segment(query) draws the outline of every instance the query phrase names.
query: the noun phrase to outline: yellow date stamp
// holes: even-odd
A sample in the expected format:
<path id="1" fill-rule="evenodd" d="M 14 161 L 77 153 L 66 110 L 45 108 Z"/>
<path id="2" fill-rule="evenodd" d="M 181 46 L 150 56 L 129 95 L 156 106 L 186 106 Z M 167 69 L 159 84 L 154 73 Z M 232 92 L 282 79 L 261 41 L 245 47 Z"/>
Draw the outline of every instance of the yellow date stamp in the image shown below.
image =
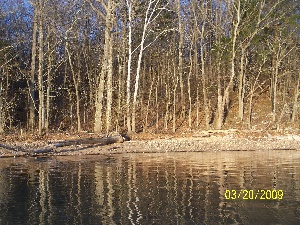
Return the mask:
<path id="1" fill-rule="evenodd" d="M 225 199 L 228 200 L 239 200 L 237 199 L 246 200 L 257 200 L 255 199 L 262 200 L 282 200 L 284 195 L 284 194 L 283 190 L 248 190 L 243 189 L 239 190 L 226 190 L 224 194 Z"/>

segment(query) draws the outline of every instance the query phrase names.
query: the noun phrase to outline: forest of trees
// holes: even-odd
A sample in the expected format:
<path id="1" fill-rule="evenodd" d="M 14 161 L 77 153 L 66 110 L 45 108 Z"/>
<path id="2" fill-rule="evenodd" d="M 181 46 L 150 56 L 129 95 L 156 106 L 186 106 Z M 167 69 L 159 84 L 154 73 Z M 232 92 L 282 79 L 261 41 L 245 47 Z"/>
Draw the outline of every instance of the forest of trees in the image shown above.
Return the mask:
<path id="1" fill-rule="evenodd" d="M 253 129 L 256 118 L 263 114 L 268 116 L 270 122 L 261 126 L 272 128 L 280 126 L 300 127 L 299 107 L 300 73 L 300 6 L 298 0 L 91 0 L 0 0 L 0 132 L 12 132 L 20 129 L 41 134 L 54 131 L 89 131 L 97 133 L 107 133 L 114 130 L 129 132 L 146 131 L 150 129 L 173 132 L 182 127 L 192 130 L 203 129 L 221 129 L 225 126 L 243 129 Z M 233 119 L 228 121 L 229 114 Z"/>

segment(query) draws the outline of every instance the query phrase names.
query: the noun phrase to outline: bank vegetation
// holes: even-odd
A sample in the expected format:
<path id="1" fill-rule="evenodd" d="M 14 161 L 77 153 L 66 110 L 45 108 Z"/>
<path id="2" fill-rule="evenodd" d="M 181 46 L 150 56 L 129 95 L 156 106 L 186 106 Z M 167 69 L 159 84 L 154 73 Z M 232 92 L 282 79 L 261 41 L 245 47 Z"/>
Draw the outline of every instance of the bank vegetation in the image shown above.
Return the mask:
<path id="1" fill-rule="evenodd" d="M 0 132 L 32 132 L 40 135 L 51 132 L 68 131 L 75 132 L 88 131 L 93 133 L 156 131 L 175 132 L 180 129 L 194 130 L 231 128 L 244 129 L 278 129 L 282 127 L 299 128 L 300 50 L 300 31 L 299 2 L 295 0 L 200 0 L 71 0 L 0 0 Z"/>

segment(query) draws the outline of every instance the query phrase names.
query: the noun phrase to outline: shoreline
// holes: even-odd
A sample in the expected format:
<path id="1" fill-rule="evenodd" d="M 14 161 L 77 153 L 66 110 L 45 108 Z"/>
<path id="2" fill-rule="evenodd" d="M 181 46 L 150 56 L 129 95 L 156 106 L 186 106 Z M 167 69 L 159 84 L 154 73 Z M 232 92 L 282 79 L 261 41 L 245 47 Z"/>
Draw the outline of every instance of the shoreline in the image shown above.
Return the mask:
<path id="1" fill-rule="evenodd" d="M 154 134 L 139 134 L 131 136 L 131 141 L 125 141 L 122 143 L 116 143 L 108 145 L 77 145 L 61 147 L 54 147 L 45 140 L 34 141 L 30 142 L 26 141 L 4 142 L 0 142 L 0 158 L 13 157 L 24 157 L 29 156 L 33 157 L 46 156 L 71 156 L 100 155 L 130 153 L 153 153 L 176 152 L 207 152 L 230 151 L 251 151 L 274 150 L 293 150 L 300 151 L 300 134 L 287 134 L 251 132 L 243 132 L 235 130 L 223 130 L 221 131 L 205 131 L 178 135 Z M 42 148 L 51 148 L 47 153 L 34 153 L 34 150 Z M 49 139 L 58 141 L 55 135 Z"/>

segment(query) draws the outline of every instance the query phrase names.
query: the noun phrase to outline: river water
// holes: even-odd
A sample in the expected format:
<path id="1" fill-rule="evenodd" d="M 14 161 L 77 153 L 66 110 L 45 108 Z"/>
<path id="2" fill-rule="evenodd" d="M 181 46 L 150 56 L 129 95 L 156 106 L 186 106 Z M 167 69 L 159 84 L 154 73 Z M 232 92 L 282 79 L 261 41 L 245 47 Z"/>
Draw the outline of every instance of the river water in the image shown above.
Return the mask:
<path id="1" fill-rule="evenodd" d="M 151 154 L 120 154 L 103 156 L 32 158 L 0 159 L 0 224 L 176 224 L 296 224 L 300 224 L 300 151 L 229 151 L 225 152 L 169 153 Z"/>

